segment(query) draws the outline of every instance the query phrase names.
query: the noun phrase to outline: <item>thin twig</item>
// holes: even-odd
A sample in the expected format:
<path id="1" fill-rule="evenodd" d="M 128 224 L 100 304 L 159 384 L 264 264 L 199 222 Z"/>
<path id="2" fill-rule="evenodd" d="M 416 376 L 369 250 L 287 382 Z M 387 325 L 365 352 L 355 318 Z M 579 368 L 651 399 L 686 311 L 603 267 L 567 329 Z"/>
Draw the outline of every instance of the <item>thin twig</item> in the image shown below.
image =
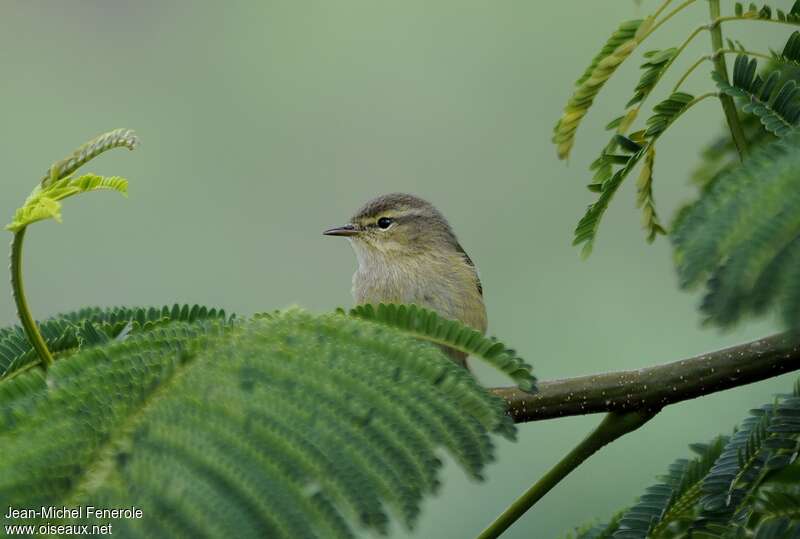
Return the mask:
<path id="1" fill-rule="evenodd" d="M 624 435 L 637 429 L 651 419 L 657 412 L 634 411 L 623 413 L 612 412 L 608 414 L 598 426 L 582 441 L 501 514 L 494 522 L 481 533 L 478 539 L 496 539 L 509 527 L 565 477 L 601 448 Z"/>

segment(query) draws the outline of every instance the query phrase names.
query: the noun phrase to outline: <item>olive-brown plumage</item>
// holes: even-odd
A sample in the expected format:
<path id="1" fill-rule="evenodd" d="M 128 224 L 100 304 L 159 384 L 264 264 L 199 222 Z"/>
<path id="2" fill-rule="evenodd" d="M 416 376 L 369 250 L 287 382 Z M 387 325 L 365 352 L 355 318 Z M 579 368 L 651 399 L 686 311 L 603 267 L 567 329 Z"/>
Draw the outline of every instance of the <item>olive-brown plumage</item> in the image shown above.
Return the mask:
<path id="1" fill-rule="evenodd" d="M 344 236 L 351 241 L 359 265 L 353 277 L 353 295 L 357 304 L 372 303 L 412 303 L 432 309 L 447 318 L 458 320 L 484 333 L 488 324 L 482 294 L 482 286 L 475 266 L 458 241 L 446 219 L 432 204 L 412 195 L 397 193 L 380 196 L 370 201 L 357 211 L 348 224 L 325 231 L 325 235 Z M 447 348 L 447 353 L 459 364 L 466 366 L 466 354 Z"/>

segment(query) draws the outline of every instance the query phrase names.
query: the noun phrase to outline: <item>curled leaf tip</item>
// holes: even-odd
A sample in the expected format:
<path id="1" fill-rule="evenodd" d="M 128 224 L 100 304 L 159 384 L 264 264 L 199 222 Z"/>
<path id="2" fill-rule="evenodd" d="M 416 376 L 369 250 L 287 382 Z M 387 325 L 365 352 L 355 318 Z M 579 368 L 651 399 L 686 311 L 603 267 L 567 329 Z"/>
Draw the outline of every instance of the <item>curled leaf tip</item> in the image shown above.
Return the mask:
<path id="1" fill-rule="evenodd" d="M 139 139 L 133 130 L 124 128 L 118 128 L 98 136 L 78 148 L 69 156 L 53 164 L 42 178 L 40 183 L 43 187 L 66 177 L 91 160 L 109 150 L 118 147 L 125 147 L 132 151 L 139 145 Z"/>

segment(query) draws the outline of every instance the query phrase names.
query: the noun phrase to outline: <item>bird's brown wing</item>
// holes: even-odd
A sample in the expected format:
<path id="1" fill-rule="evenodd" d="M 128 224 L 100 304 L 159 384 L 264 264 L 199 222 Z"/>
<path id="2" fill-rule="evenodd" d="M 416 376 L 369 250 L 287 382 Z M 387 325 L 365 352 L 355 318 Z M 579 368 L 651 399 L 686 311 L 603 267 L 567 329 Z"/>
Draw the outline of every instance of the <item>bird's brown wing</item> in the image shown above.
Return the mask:
<path id="1" fill-rule="evenodd" d="M 441 346 L 444 353 L 449 357 L 458 365 L 470 371 L 466 361 L 468 354 L 451 348 L 446 346 Z"/>
<path id="2" fill-rule="evenodd" d="M 477 270 L 474 263 L 467 253 L 459 243 L 456 243 L 456 248 L 464 257 L 468 265 L 472 267 L 475 271 L 476 282 L 478 291 L 481 296 L 483 295 L 483 291 L 482 284 L 478 275 Z"/>

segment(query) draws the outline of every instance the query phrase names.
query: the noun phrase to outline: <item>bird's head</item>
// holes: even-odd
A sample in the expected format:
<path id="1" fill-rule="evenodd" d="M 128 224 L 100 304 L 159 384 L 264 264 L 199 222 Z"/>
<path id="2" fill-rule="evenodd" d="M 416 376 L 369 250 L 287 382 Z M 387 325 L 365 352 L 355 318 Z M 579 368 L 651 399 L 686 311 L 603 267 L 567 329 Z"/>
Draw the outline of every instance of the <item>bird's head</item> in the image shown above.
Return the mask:
<path id="1" fill-rule="evenodd" d="M 380 255 L 384 257 L 408 257 L 459 250 L 457 241 L 445 217 L 429 202 L 409 194 L 394 193 L 377 197 L 367 203 L 355 213 L 348 224 L 324 231 L 324 235 L 345 237 L 350 240 L 359 258 Z"/>

